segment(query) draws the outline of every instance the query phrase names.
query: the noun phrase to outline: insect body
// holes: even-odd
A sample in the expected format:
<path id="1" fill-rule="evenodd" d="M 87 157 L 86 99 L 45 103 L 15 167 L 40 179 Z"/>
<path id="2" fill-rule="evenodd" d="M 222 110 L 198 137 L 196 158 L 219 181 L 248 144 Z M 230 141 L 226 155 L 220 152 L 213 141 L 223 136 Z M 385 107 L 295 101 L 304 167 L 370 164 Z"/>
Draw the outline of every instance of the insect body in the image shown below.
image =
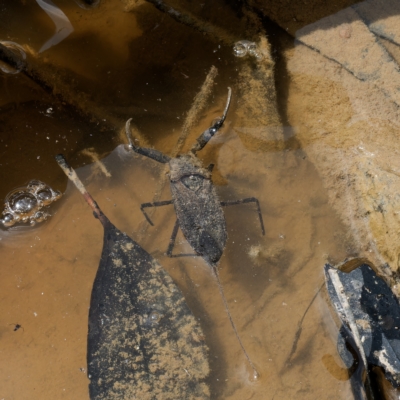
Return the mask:
<path id="1" fill-rule="evenodd" d="M 208 264 L 213 265 L 218 262 L 221 256 L 227 240 L 226 224 L 222 208 L 211 180 L 211 172 L 203 168 L 199 165 L 199 161 L 193 154 L 189 154 L 176 158 L 170 160 L 170 186 L 177 219 L 168 250 L 169 255 L 172 255 L 172 250 L 177 232 L 179 226 L 193 249 L 206 260 Z"/>
<path id="2" fill-rule="evenodd" d="M 161 163 L 168 163 L 170 168 L 169 177 L 172 200 L 141 204 L 141 209 L 149 223 L 153 225 L 144 208 L 173 204 L 176 212 L 177 218 L 171 237 L 167 255 L 171 257 L 177 256 L 172 253 L 179 226 L 185 237 L 198 256 L 203 257 L 209 265 L 214 267 L 221 257 L 227 241 L 227 234 L 226 223 L 222 207 L 226 206 L 252 202 L 256 204 L 262 232 L 265 234 L 261 212 L 258 200 L 253 197 L 239 200 L 224 202 L 220 202 L 211 179 L 212 165 L 207 168 L 203 167 L 201 162 L 196 155 L 197 151 L 201 150 L 222 126 L 227 114 L 231 97 L 231 89 L 229 88 L 228 100 L 222 117 L 216 120 L 213 125 L 201 134 L 189 153 L 172 158 L 154 149 L 141 148 L 134 145 L 130 137 L 130 119 L 126 124 L 126 133 L 130 144 L 130 148 L 139 154 L 144 155 Z"/>
<path id="3" fill-rule="evenodd" d="M 24 331 L 24 328 L 21 326 L 23 325 L 21 325 L 17 323 L 18 324 L 9 324 L 14 326 L 13 330 L 14 332 L 19 330 L 21 327 Z"/>
<path id="4" fill-rule="evenodd" d="M 201 162 L 196 156 L 197 151 L 201 150 L 222 126 L 226 118 L 231 98 L 231 89 L 229 88 L 228 97 L 223 115 L 198 137 L 196 142 L 189 153 L 173 158 L 163 154 L 157 150 L 135 146 L 130 137 L 130 119 L 126 124 L 126 132 L 129 142 L 130 148 L 137 153 L 153 159 L 161 163 L 168 163 L 170 168 L 169 175 L 172 200 L 141 204 L 141 209 L 149 223 L 153 225 L 144 208 L 169 205 L 173 204 L 176 212 L 177 218 L 171 237 L 167 255 L 171 257 L 177 257 L 172 252 L 179 227 L 196 254 L 204 258 L 211 267 L 216 278 L 225 308 L 232 326 L 244 353 L 256 376 L 257 372 L 242 343 L 230 313 L 218 275 L 217 264 L 222 255 L 227 239 L 226 223 L 222 207 L 226 206 L 252 202 L 256 203 L 262 233 L 265 234 L 261 212 L 258 200 L 253 197 L 235 201 L 223 202 L 219 200 L 211 179 L 212 165 L 207 168 L 203 167 Z"/>

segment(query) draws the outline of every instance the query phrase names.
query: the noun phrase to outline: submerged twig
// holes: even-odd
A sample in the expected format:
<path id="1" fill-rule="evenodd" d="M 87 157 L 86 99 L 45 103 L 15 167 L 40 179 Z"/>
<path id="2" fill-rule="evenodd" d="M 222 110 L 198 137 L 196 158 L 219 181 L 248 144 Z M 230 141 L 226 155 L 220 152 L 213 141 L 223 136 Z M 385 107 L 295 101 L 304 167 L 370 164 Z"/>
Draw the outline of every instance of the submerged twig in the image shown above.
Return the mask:
<path id="1" fill-rule="evenodd" d="M 103 219 L 106 218 L 100 209 L 95 201 L 85 187 L 79 178 L 76 173 L 70 166 L 62 154 L 60 154 L 55 157 L 57 162 L 63 171 L 66 175 L 74 184 L 83 196 L 86 201 L 92 210 L 95 216 L 103 223 Z"/>
<path id="2" fill-rule="evenodd" d="M 294 339 L 291 350 L 284 364 L 286 366 L 290 365 L 291 360 L 297 349 L 298 342 L 300 338 L 302 331 L 302 325 L 305 318 L 308 312 L 318 295 L 325 284 L 323 283 L 313 297 L 306 309 L 303 315 L 298 324 L 297 330 Z"/>
<path id="3" fill-rule="evenodd" d="M 90 157 L 93 162 L 107 178 L 111 177 L 111 173 L 108 171 L 103 162 L 99 159 L 98 155 L 94 150 L 93 148 L 89 148 L 87 149 L 83 149 L 80 153 L 84 155 Z"/>

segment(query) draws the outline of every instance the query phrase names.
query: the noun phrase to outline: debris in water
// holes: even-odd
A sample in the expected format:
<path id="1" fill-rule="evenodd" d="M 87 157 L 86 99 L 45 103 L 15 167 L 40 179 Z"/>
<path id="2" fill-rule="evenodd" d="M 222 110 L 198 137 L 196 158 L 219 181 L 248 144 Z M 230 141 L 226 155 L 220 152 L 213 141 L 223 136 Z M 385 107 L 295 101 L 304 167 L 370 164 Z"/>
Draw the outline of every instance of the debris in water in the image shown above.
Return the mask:
<path id="1" fill-rule="evenodd" d="M 57 155 L 56 159 L 60 166 L 82 194 L 104 228 L 104 241 L 101 259 L 93 287 L 89 315 L 88 351 L 87 355 L 90 399 L 94 400 L 131 399 L 209 399 L 209 388 L 203 381 L 209 373 L 207 350 L 201 328 L 188 307 L 182 294 L 165 270 L 143 249 L 134 241 L 115 227 L 102 212 L 85 188 L 73 169 L 69 167 L 62 155 Z"/>
<path id="2" fill-rule="evenodd" d="M 21 325 L 17 323 L 18 324 L 10 324 L 14 326 L 13 330 L 14 332 L 17 331 L 22 328 L 23 330 L 25 329 L 21 326 L 23 325 Z"/>
<path id="3" fill-rule="evenodd" d="M 35 0 L 38 4 L 52 20 L 55 26 L 55 32 L 53 36 L 43 45 L 39 51 L 40 53 L 59 43 L 71 34 L 74 30 L 72 25 L 68 18 L 62 10 L 49 0 Z"/>
<path id="4" fill-rule="evenodd" d="M 351 379 L 353 391 L 356 397 L 360 395 L 360 390 L 365 391 L 365 398 L 379 398 L 367 393 L 372 392 L 371 366 L 378 366 L 383 368 L 386 377 L 395 388 L 400 387 L 400 311 L 399 302 L 387 284 L 373 271 L 371 267 L 363 262 L 360 266 L 347 273 L 335 268 L 328 264 L 325 265 L 325 280 L 330 299 L 343 325 L 340 331 L 338 343 L 339 352 L 345 364 L 349 366 L 355 362 L 359 364 Z M 363 371 L 366 371 L 365 383 L 362 381 Z M 346 262 L 341 269 L 347 269 Z M 354 260 L 349 260 L 355 267 Z"/>
<path id="5" fill-rule="evenodd" d="M 50 204 L 57 200 L 61 197 L 61 193 L 52 189 L 51 187 L 38 180 L 31 180 L 26 187 L 21 187 L 10 192 L 6 197 L 4 206 L 3 217 L 0 221 L 5 227 L 10 227 L 18 223 L 30 223 L 32 226 L 47 219 L 51 215 L 48 211 Z"/>
<path id="6" fill-rule="evenodd" d="M 242 40 L 235 43 L 233 49 L 234 55 L 241 58 L 244 57 L 248 54 L 248 55 L 253 56 L 259 61 L 263 58 L 262 52 L 259 50 L 257 44 L 253 42 L 246 40 Z"/>

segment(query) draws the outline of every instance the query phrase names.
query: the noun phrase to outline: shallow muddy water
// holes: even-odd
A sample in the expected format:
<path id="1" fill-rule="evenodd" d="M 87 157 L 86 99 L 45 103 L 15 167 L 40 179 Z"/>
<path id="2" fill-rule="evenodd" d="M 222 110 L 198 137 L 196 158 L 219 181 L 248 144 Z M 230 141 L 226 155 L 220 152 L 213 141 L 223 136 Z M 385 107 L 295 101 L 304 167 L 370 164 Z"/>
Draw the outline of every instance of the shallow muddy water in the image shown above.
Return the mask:
<path id="1" fill-rule="evenodd" d="M 328 304 L 322 269 L 325 262 L 337 263 L 357 253 L 349 231 L 331 206 L 327 190 L 297 135 L 305 126 L 285 126 L 305 109 L 296 86 L 305 74 L 304 64 L 296 65 L 294 39 L 275 26 L 269 27 L 275 56 L 279 107 L 284 126 L 280 146 L 257 147 L 244 138 L 244 130 L 256 137 L 265 126 L 244 126 L 240 110 L 241 102 L 236 85 L 243 60 L 235 57 L 226 37 L 218 43 L 212 37 L 179 22 L 145 2 L 102 1 L 98 6 L 83 8 L 80 1 L 55 1 L 73 28 L 68 36 L 54 38 L 54 24 L 37 2 L 0 2 L 5 22 L 0 28 L 0 39 L 18 43 L 26 50 L 31 73 L 0 73 L 0 197 L 33 179 L 39 179 L 66 193 L 52 208 L 54 216 L 39 225 L 0 231 L 1 278 L 0 283 L 0 399 L 89 399 L 86 357 L 88 313 L 91 290 L 102 248 L 102 229 L 79 193 L 66 179 L 54 160 L 54 154 L 64 153 L 104 212 L 117 227 L 129 235 L 158 260 L 181 289 L 189 306 L 202 325 L 209 350 L 210 374 L 207 379 L 212 399 L 347 399 L 352 397 L 347 374 L 336 350 L 337 328 Z M 152 216 L 155 226 L 148 226 L 139 204 L 153 201 L 155 194 L 162 200 L 170 199 L 169 187 L 161 185 L 165 171 L 160 164 L 128 151 L 123 130 L 125 121 L 133 117 L 139 142 L 170 155 L 175 147 L 188 111 L 212 64 L 219 69 L 210 97 L 185 142 L 184 152 L 223 110 L 228 85 L 233 89 L 233 101 L 223 128 L 199 154 L 205 165 L 214 163 L 213 178 L 220 200 L 234 200 L 253 196 L 259 199 L 266 231 L 262 236 L 254 204 L 244 204 L 225 208 L 229 240 L 219 264 L 219 274 L 232 315 L 244 344 L 260 376 L 255 382 L 251 378 L 251 372 L 226 315 L 214 276 L 200 257 L 169 258 L 165 255 L 176 216 L 171 205 L 157 209 Z M 231 33 L 235 40 L 244 39 L 242 14 L 222 2 L 191 6 L 191 12 Z M 175 252 L 188 253 L 192 250 L 179 232 Z M 90 153 L 100 159 L 108 174 L 91 158 Z"/>

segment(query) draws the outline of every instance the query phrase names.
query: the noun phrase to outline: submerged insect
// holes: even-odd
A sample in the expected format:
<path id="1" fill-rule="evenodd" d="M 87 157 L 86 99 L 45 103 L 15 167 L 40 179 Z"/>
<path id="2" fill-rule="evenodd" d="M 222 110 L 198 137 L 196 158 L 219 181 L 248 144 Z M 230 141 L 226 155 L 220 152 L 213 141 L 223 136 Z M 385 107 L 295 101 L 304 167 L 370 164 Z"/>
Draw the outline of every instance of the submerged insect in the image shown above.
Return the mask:
<path id="1" fill-rule="evenodd" d="M 169 246 L 166 254 L 171 257 L 176 257 L 184 255 L 173 255 L 172 252 L 179 227 L 196 254 L 204 258 L 211 267 L 217 280 L 224 304 L 231 323 L 243 350 L 251 366 L 255 369 L 243 346 L 231 317 L 218 275 L 217 264 L 221 257 L 227 241 L 227 231 L 225 217 L 222 207 L 255 202 L 263 236 L 265 232 L 259 201 L 254 197 L 231 201 L 220 201 L 211 179 L 212 165 L 207 168 L 203 167 L 201 162 L 195 154 L 202 149 L 223 125 L 229 108 L 231 97 L 231 89 L 228 87 L 228 99 L 222 116 L 215 121 L 209 128 L 200 135 L 188 154 L 180 155 L 174 159 L 154 149 L 135 146 L 131 140 L 130 119 L 126 122 L 126 134 L 128 138 L 130 148 L 137 153 L 143 155 L 161 163 L 169 163 L 169 176 L 172 199 L 170 200 L 142 204 L 141 209 L 149 223 L 154 225 L 145 211 L 145 208 L 169 205 L 174 204 L 177 219 L 171 237 Z"/>
<path id="2" fill-rule="evenodd" d="M 56 159 L 62 169 L 80 191 L 93 211 L 95 217 L 99 219 L 104 229 L 104 239 L 101 259 L 93 286 L 90 304 L 87 361 L 88 365 L 89 391 L 91 400 L 130 399 L 148 400 L 157 398 L 174 399 L 209 399 L 209 388 L 203 380 L 209 373 L 206 347 L 201 327 L 187 305 L 181 292 L 164 269 L 142 248 L 136 242 L 116 228 L 103 213 L 77 176 L 75 172 L 66 162 L 62 155 L 58 155 Z"/>
<path id="3" fill-rule="evenodd" d="M 17 323 L 18 324 L 9 324 L 14 326 L 13 330 L 14 332 L 17 331 L 22 328 L 23 330 L 25 329 L 21 326 L 23 325 L 21 325 Z"/>

